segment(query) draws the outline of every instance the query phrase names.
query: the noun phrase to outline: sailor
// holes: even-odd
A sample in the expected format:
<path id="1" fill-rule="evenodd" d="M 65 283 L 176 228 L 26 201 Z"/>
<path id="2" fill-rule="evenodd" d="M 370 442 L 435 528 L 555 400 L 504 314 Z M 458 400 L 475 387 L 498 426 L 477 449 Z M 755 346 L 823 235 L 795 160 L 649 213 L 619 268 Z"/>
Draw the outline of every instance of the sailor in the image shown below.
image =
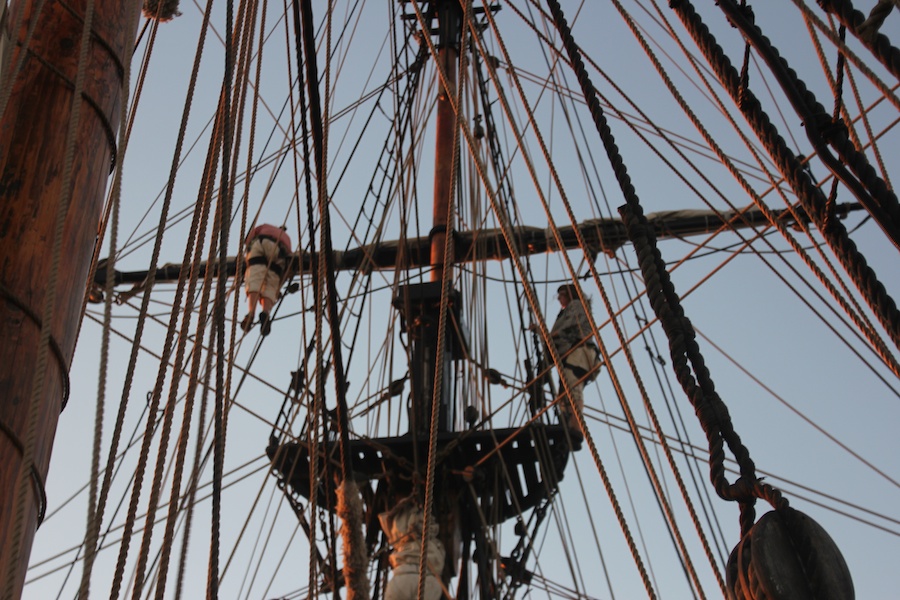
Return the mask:
<path id="1" fill-rule="evenodd" d="M 291 251 L 291 242 L 284 226 L 279 227 L 268 224 L 262 224 L 253 228 L 249 233 L 246 240 L 246 256 L 245 287 L 248 298 L 248 313 L 242 321 L 241 326 L 244 331 L 249 331 L 254 326 L 257 303 L 262 305 L 260 316 L 261 332 L 263 336 L 268 335 L 271 328 L 270 316 L 285 276 Z"/>
<path id="2" fill-rule="evenodd" d="M 422 545 L 422 536 L 425 513 L 414 496 L 408 496 L 388 511 L 378 515 L 379 521 L 393 550 L 390 556 L 390 563 L 392 567 L 392 576 L 387 585 L 384 596 L 385 600 L 416 600 L 418 591 L 418 576 Z M 431 518 L 426 536 L 426 552 L 424 600 L 440 600 L 443 588 L 441 578 L 445 560 L 445 549 L 438 537 L 438 524 Z"/>
<path id="3" fill-rule="evenodd" d="M 566 284 L 558 287 L 558 299 L 562 308 L 551 330 L 551 340 L 562 363 L 561 376 L 569 390 L 571 402 L 563 401 L 561 405 L 564 421 L 568 428 L 580 439 L 581 432 L 576 415 L 572 411 L 573 405 L 579 415 L 583 414 L 584 401 L 583 396 L 583 388 L 588 381 L 592 381 L 597 377 L 598 351 L 591 335 L 591 327 L 586 310 L 578 295 L 576 285 Z"/>

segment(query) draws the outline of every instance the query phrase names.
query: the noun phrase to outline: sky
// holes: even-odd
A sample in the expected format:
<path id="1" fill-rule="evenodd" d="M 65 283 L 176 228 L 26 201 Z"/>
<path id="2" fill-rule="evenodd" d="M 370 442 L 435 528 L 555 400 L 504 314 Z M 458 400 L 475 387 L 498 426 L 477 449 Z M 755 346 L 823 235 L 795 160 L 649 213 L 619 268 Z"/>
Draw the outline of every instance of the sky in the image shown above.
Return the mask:
<path id="1" fill-rule="evenodd" d="M 896 426 L 900 417 L 897 378 L 868 352 L 830 308 L 836 304 L 776 232 L 762 236 L 729 234 L 667 241 L 659 245 L 722 400 L 762 477 L 785 490 L 793 505 L 826 527 L 848 562 L 859 598 L 890 598 L 897 586 L 895 558 L 900 547 Z M 594 259 L 597 275 L 580 281 L 611 362 L 586 390 L 589 445 L 573 456 L 548 519 L 536 538 L 532 595 L 569 595 L 545 582 L 555 582 L 588 598 L 634 598 L 645 593 L 599 473 L 606 472 L 660 598 L 690 598 L 690 590 L 633 438 L 623 429 L 623 402 L 649 427 L 642 387 L 669 436 L 687 429 L 700 461 L 685 461 L 686 447 L 673 444 L 679 467 L 705 520 L 715 513 L 711 536 L 719 561 L 738 543 L 737 509 L 715 497 L 707 480 L 703 435 L 672 371 L 665 338 L 658 326 L 639 336 L 652 315 L 646 302 L 628 302 L 642 293 L 634 249 L 628 244 L 612 256 L 601 253 Z M 291 377 L 312 337 L 311 278 L 304 276 L 298 293 L 285 296 L 268 339 L 253 331 L 236 346 L 234 404 L 230 413 L 223 504 L 222 597 L 305 597 L 309 544 L 268 471 L 264 451 Z M 569 225 L 567 201 L 576 220 L 615 216 L 623 197 L 568 66 L 554 71 L 559 59 L 522 21 L 538 8 L 515 1 L 494 15 L 505 44 L 488 42 L 511 108 L 492 95 L 500 146 L 512 164 L 507 189 L 518 223 L 540 227 Z M 406 167 L 389 194 L 373 176 L 398 106 L 391 94 L 373 95 L 389 77 L 390 25 L 399 21 L 384 2 L 336 3 L 330 41 L 320 29 L 319 48 L 333 48 L 331 111 L 328 181 L 335 248 L 353 247 L 372 239 L 361 218 L 384 212 L 383 236 L 426 235 L 431 226 L 433 130 L 415 125 L 408 135 L 423 142 L 405 156 Z M 750 202 L 673 99 L 625 20 L 609 3 L 572 2 L 563 7 L 581 48 L 629 176 L 645 211 L 741 207 Z M 126 270 L 147 268 L 196 48 L 202 8 L 185 3 L 182 16 L 160 27 L 123 168 L 120 266 Z M 504 374 L 511 387 L 487 386 L 477 364 L 462 367 L 461 395 L 501 426 L 524 421 L 521 354 L 533 343 L 522 326 L 556 316 L 555 287 L 572 276 L 560 251 L 527 262 L 540 311 L 530 315 L 509 262 L 459 270 L 457 283 L 464 296 L 473 356 Z M 48 483 L 49 517 L 37 534 L 24 598 L 73 597 L 82 567 L 68 569 L 83 530 L 98 375 L 101 306 L 89 306 L 72 371 L 72 399 L 60 420 Z M 238 198 L 247 197 L 248 219 L 286 224 L 298 247 L 309 248 L 304 185 L 295 184 L 303 153 L 288 153 L 287 73 L 296 74 L 292 39 L 285 39 L 281 5 L 267 8 L 251 183 L 239 182 Z M 392 288 L 406 276 L 385 270 L 357 282 L 350 272 L 336 275 L 343 313 L 348 392 L 359 434 L 404 433 L 402 402 L 362 412 L 388 383 L 404 375 L 402 335 L 390 304 Z M 785 206 L 665 28 L 662 13 L 686 43 L 690 42 L 666 3 L 630 1 L 621 3 L 687 102 L 770 207 Z M 92 593 L 106 597 L 128 499 L 116 506 L 130 484 L 156 374 L 174 285 L 155 290 L 138 370 L 128 398 L 121 461 L 107 514 L 113 530 L 95 569 Z M 186 131 L 186 145 L 172 197 L 172 215 L 194 207 L 220 82 L 224 8 L 217 3 Z M 793 6 L 752 3 L 758 24 L 830 113 L 833 98 L 806 29 Z M 794 153 L 812 154 L 801 121 L 755 53 L 749 69 L 751 84 Z M 103 440 L 110 440 L 141 295 L 113 308 L 114 329 Z M 897 249 L 858 211 L 844 223 L 889 293 L 897 296 Z M 475 166 L 462 163 L 458 224 L 465 229 L 497 226 Z M 204 486 L 192 532 L 187 595 L 204 590 L 210 502 Z M 896 170 L 896 108 L 883 100 L 869 112 L 887 174 Z M 697 6 L 734 63 L 740 64 L 745 47 L 716 6 Z M 651 463 L 663 473 L 663 493 L 685 531 L 690 521 L 658 445 L 650 444 Z M 189 229 L 183 216 L 165 232 L 161 262 L 181 262 Z M 413 107 L 409 123 L 430 122 L 434 96 L 424 95 Z M 499 553 L 509 553 L 517 539 L 509 525 L 494 531 Z M 720 595 L 708 564 L 696 568 L 710 597 Z M 863 106 L 877 98 L 872 84 L 855 72 Z M 578 275 L 590 274 L 583 251 L 567 254 Z M 248 104 L 240 165 L 243 174 L 252 122 Z M 809 169 L 830 190 L 829 172 L 815 159 Z M 882 31 L 891 38 L 900 32 L 899 15 L 890 15 Z M 239 252 L 240 214 L 231 229 L 230 255 Z M 170 482 L 173 448 L 168 448 L 159 464 Z M 141 533 L 132 543 L 126 577 L 130 579 Z M 307 405 L 299 403 L 292 432 L 298 434 Z M 858 114 L 849 81 L 844 91 L 851 115 Z M 146 33 L 135 54 L 134 70 L 146 55 Z M 792 231 L 805 249 L 822 241 Z M 618 337 L 628 338 L 636 376 Z M 463 100 L 468 110 L 477 96 L 469 85 Z M 700 557 L 696 536 L 687 535 L 692 555 Z M 371 291 L 362 303 L 360 281 L 371 281 Z M 851 47 L 871 66 L 873 59 L 856 44 Z M 893 79 L 876 66 L 873 70 L 892 87 Z M 510 133 L 512 121 L 523 133 L 519 141 Z M 488 165 L 486 142 L 475 142 Z M 541 138 L 527 119 L 532 108 Z M 823 42 L 832 68 L 835 50 Z M 324 3 L 313 3 L 319 24 Z M 853 201 L 843 187 L 837 200 Z M 179 400 L 175 430 L 183 421 Z M 550 157 L 559 185 L 546 166 Z M 563 87 L 563 101 L 550 93 Z"/>

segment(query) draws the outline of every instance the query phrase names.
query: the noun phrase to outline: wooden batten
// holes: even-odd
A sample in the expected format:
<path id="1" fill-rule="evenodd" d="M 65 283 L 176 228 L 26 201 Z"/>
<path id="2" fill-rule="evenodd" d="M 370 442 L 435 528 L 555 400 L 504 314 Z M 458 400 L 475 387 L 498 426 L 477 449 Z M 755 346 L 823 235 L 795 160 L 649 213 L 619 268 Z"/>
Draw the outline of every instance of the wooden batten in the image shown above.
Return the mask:
<path id="1" fill-rule="evenodd" d="M 29 436 L 33 384 L 50 277 L 59 200 L 63 193 L 65 154 L 87 0 L 69 0 L 65 3 L 45 2 L 40 16 L 34 14 L 36 2 L 19 2 L 7 17 L 10 25 L 16 22 L 16 11 L 23 11 L 20 31 L 9 33 L 13 67 L 25 51 L 24 62 L 14 81 L 8 104 L 0 122 L 0 353 L 0 574 L 8 591 L 11 562 L 16 562 L 13 597 L 20 596 L 39 514 L 45 501 L 42 497 L 58 418 L 68 396 L 68 371 L 74 349 L 91 258 L 111 165 L 115 159 L 115 145 L 121 110 L 124 60 L 130 60 L 139 12 L 116 0 L 94 0 L 94 18 L 81 103 L 70 198 L 62 242 L 54 312 L 49 324 L 51 332 L 49 354 L 37 407 L 39 415 L 34 435 Z M 26 470 L 29 497 L 24 515 L 17 514 L 20 474 L 29 437 L 34 440 L 32 468 Z M 28 48 L 22 49 L 31 20 L 39 19 Z M 12 542 L 18 522 L 23 524 L 15 551 Z M 76 402 L 91 402 L 92 398 L 72 398 Z"/>

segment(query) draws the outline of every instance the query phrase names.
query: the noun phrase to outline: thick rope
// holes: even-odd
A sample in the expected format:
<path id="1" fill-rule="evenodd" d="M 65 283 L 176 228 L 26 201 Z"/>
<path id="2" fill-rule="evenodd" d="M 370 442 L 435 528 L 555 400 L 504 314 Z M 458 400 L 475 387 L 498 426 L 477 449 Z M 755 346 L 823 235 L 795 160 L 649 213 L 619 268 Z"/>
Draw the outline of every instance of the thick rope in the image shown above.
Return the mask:
<path id="1" fill-rule="evenodd" d="M 806 212 L 820 227 L 824 219 L 825 196 L 814 184 L 798 159 L 786 146 L 784 141 L 772 125 L 752 92 L 747 91 L 740 108 L 786 179 L 797 194 Z M 866 262 L 840 221 L 832 220 L 831 227 L 821 232 L 860 291 L 896 346 L 900 348 L 900 316 L 895 303 Z M 729 61 L 688 0 L 679 0 L 674 9 L 690 34 L 713 67 L 719 79 L 736 102 L 739 96 L 738 78 Z"/>
<path id="2" fill-rule="evenodd" d="M 325 375 L 323 363 L 324 351 L 322 341 L 324 306 L 320 292 L 322 288 L 319 281 L 317 269 L 313 282 L 315 361 L 314 373 L 315 387 L 310 409 L 307 413 L 307 428 L 310 446 L 309 459 L 309 481 L 319 481 L 319 436 L 320 418 L 324 410 L 325 384 Z M 297 93 L 300 106 L 301 138 L 303 150 L 307 216 L 310 230 L 309 246 L 314 256 L 316 246 L 314 231 L 315 213 L 313 203 L 312 176 L 312 160 L 309 144 L 308 118 L 303 63 L 303 17 L 300 11 L 300 2 L 294 1 L 292 7 L 295 41 L 295 49 L 297 68 Z M 318 511 L 318 494 L 312 494 L 309 500 L 309 528 L 307 534 L 310 541 L 310 548 L 308 566 L 308 583 L 310 592 L 315 595 L 318 589 L 319 557 L 317 547 L 317 521 L 315 517 Z M 296 137 L 296 125 L 291 131 Z"/>
<path id="3" fill-rule="evenodd" d="M 900 110 L 900 99 L 889 86 L 876 75 L 873 70 L 840 39 L 831 26 L 823 22 L 821 18 L 811 10 L 804 0 L 791 0 L 805 18 L 814 24 L 835 46 L 841 54 L 866 77 L 896 109 Z"/>
<path id="4" fill-rule="evenodd" d="M 225 394 L 225 359 L 228 355 L 225 346 L 225 310 L 227 299 L 228 278 L 227 269 L 223 267 L 227 262 L 233 188 L 230 184 L 230 165 L 233 125 L 231 111 L 231 85 L 233 74 L 234 53 L 233 46 L 233 0 L 226 0 L 225 71 L 224 75 L 223 114 L 225 118 L 222 163 L 220 210 L 219 255 L 214 315 L 217 332 L 216 390 L 214 406 L 214 446 L 210 557 L 207 584 L 207 599 L 212 600 L 218 599 L 219 581 L 219 555 L 221 516 L 221 497 L 226 435 Z"/>
<path id="5" fill-rule="evenodd" d="M 900 0 L 879 0 L 875 7 L 873 7 L 865 21 L 859 26 L 859 34 L 861 38 L 867 41 L 873 41 L 881 26 L 894 7 L 900 7 Z"/>
<path id="6" fill-rule="evenodd" d="M 900 365 L 847 288 L 841 278 L 837 278 L 847 297 L 842 294 L 792 235 L 783 221 L 765 204 L 760 196 L 710 134 L 664 72 L 649 47 L 642 41 L 642 45 L 656 67 L 665 84 L 679 105 L 703 137 L 706 142 L 768 220 L 779 232 L 827 290 L 853 322 L 861 333 L 868 339 L 875 351 L 892 372 L 900 376 Z M 730 116 L 729 121 L 764 171 L 770 173 L 745 135 Z M 725 113 L 723 103 L 707 81 L 703 73 L 696 69 L 695 71 Z M 828 257 L 820 253 L 822 259 L 836 276 L 838 274 Z M 657 8 L 660 17 L 674 37 L 674 32 L 663 13 Z M 781 192 L 772 176 L 768 175 L 772 183 L 773 188 Z M 799 224 L 804 221 L 799 214 L 792 210 Z M 679 39 L 678 44 L 686 54 L 687 51 Z"/>
<path id="7" fill-rule="evenodd" d="M 674 87 L 665 75 L 650 49 L 642 41 L 645 51 L 653 61 L 671 92 L 695 125 L 720 158 L 726 164 L 771 222 L 778 228 L 819 278 L 827 287 L 865 334 L 869 336 L 875 346 L 879 348 L 886 361 L 896 372 L 900 373 L 896 362 L 884 346 L 880 338 L 869 327 L 868 321 L 863 318 L 864 324 L 860 323 L 859 316 L 848 307 L 841 296 L 816 265 L 812 263 L 807 255 L 786 230 L 784 224 L 776 218 L 770 209 L 764 204 L 760 198 L 724 154 L 677 92 Z M 640 37 L 639 32 L 634 28 L 636 36 Z M 660 15 L 663 19 L 665 15 Z"/>
<path id="8" fill-rule="evenodd" d="M 640 207 L 628 204 L 619 208 L 630 239 L 635 246 L 652 306 L 669 339 L 671 355 L 676 376 L 694 407 L 709 443 L 711 480 L 719 496 L 728 500 L 737 500 L 741 507 L 741 525 L 742 535 L 748 532 L 755 520 L 754 504 L 756 498 L 765 498 L 776 508 L 787 507 L 787 502 L 775 488 L 757 481 L 754 463 L 733 428 L 727 408 L 717 394 L 696 343 L 694 330 L 683 311 L 660 254 L 655 244 L 655 239 Z M 723 443 L 727 443 L 740 468 L 741 478 L 734 484 L 729 484 L 725 476 Z M 698 379 L 691 374 L 691 368 Z"/>
<path id="9" fill-rule="evenodd" d="M 875 58 L 885 66 L 896 78 L 900 79 L 900 50 L 893 46 L 888 38 L 877 32 L 883 18 L 878 17 L 883 13 L 885 18 L 892 7 L 882 0 L 872 11 L 871 20 L 867 20 L 864 14 L 856 10 L 850 0 L 817 0 L 818 4 L 825 10 L 833 15 L 868 48 Z"/>
<path id="10" fill-rule="evenodd" d="M 584 66 L 579 49 L 575 43 L 559 4 L 554 0 L 547 3 L 585 98 L 622 192 L 629 201 L 637 203 L 637 197 L 596 95 L 596 92 Z M 697 593 L 704 598 L 703 589 L 676 521 L 663 492 L 661 483 L 644 444 L 639 441 L 638 446 L 674 536 L 684 564 Z M 724 583 L 716 565 L 716 561 L 700 526 L 698 517 L 693 513 L 693 520 L 706 552 L 707 558 L 715 573 L 720 587 L 724 590 Z M 655 415 L 630 352 L 626 351 L 626 355 L 641 392 L 648 414 L 655 420 Z M 690 511 L 694 513 L 682 479 L 670 451 L 669 461 Z M 640 440 L 636 422 L 627 403 L 622 402 L 636 441 Z M 614 319 L 613 325 L 625 349 L 624 334 Z M 612 309 L 604 289 L 597 284 L 611 315 Z M 623 8 L 615 3 L 626 21 L 630 20 Z M 609 356 L 604 356 L 604 362 L 610 363 Z M 657 419 L 655 426 L 661 429 Z"/>
<path id="11" fill-rule="evenodd" d="M 900 250 L 900 203 L 895 195 L 878 176 L 865 155 L 850 142 L 846 125 L 841 121 L 833 120 L 816 98 L 749 17 L 746 11 L 737 6 L 733 0 L 722 0 L 718 4 L 729 20 L 757 50 L 781 86 L 793 108 L 802 119 L 807 136 L 821 161 L 853 194 L 866 209 L 896 247 Z M 829 146 L 837 152 L 837 157 L 832 155 Z"/>

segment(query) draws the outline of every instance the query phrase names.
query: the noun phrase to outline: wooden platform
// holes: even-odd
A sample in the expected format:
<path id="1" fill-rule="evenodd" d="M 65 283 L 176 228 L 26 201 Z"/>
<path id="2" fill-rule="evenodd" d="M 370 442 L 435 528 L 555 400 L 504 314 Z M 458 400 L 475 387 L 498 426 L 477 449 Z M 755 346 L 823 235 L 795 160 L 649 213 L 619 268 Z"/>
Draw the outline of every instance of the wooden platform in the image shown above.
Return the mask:
<path id="1" fill-rule="evenodd" d="M 441 494 L 451 487 L 458 491 L 471 485 L 479 500 L 481 511 L 491 524 L 500 523 L 536 506 L 556 489 L 563 475 L 571 451 L 564 426 L 535 424 L 524 428 L 465 431 L 439 434 L 437 449 L 438 472 L 435 478 L 436 493 Z M 415 439 L 408 434 L 401 437 L 361 439 L 350 441 L 355 478 L 360 485 L 376 483 L 387 477 L 406 479 L 425 478 L 428 444 L 426 439 Z M 266 450 L 277 476 L 299 494 L 308 499 L 312 492 L 309 476 L 309 445 L 301 441 L 280 444 L 274 439 Z M 318 502 L 321 506 L 334 506 L 334 484 L 324 479 L 317 482 Z M 327 442 L 320 446 L 320 460 L 327 459 L 337 465 L 337 442 Z"/>

